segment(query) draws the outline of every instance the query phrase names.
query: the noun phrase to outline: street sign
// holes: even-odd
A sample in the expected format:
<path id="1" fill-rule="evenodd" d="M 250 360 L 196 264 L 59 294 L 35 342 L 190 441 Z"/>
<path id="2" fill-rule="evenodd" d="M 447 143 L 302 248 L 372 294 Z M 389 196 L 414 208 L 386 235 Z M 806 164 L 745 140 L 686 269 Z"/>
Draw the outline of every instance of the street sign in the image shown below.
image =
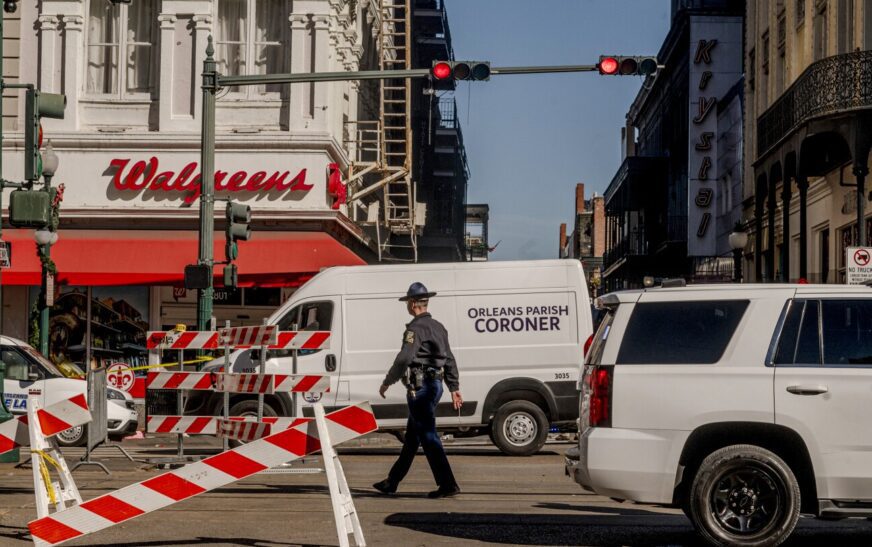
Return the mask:
<path id="1" fill-rule="evenodd" d="M 112 363 L 107 370 L 107 382 L 111 387 L 128 392 L 130 391 L 134 384 L 135 378 L 134 374 L 129 365 L 124 363 Z"/>
<path id="2" fill-rule="evenodd" d="M 11 246 L 8 242 L 4 241 L 0 241 L 0 268 L 11 268 Z"/>
<path id="3" fill-rule="evenodd" d="M 846 283 L 850 285 L 853 284 L 863 284 L 868 281 L 872 281 L 872 247 L 848 247 L 846 250 Z"/>
<path id="4" fill-rule="evenodd" d="M 55 295 L 55 291 L 54 276 L 50 273 L 46 273 L 46 283 L 45 306 L 50 307 L 54 305 Z"/>

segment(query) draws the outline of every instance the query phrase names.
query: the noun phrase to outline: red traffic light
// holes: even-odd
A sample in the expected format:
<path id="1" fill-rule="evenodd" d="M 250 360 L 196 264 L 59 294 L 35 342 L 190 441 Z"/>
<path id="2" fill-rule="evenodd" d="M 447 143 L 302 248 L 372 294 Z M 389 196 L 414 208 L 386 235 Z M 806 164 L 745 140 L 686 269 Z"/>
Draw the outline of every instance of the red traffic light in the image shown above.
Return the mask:
<path id="1" fill-rule="evenodd" d="M 452 74 L 452 68 L 450 64 L 446 62 L 435 62 L 431 70 L 432 75 L 435 79 L 440 80 L 446 80 L 451 78 Z"/>
<path id="2" fill-rule="evenodd" d="M 617 73 L 619 68 L 619 64 L 618 60 L 614 57 L 601 57 L 600 61 L 598 65 L 599 70 L 600 74 L 613 75 Z"/>
<path id="3" fill-rule="evenodd" d="M 41 149 L 42 148 L 43 140 L 44 132 L 43 134 L 43 129 L 40 122 L 39 122 L 38 127 L 37 148 L 37 149 Z"/>

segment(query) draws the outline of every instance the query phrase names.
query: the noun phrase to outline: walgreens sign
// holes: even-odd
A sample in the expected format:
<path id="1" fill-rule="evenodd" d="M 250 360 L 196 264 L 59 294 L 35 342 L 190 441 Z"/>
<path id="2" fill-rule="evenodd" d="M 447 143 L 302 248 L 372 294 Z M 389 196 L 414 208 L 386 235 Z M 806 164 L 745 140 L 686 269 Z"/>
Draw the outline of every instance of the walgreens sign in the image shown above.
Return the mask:
<path id="1" fill-rule="evenodd" d="M 109 170 L 112 174 L 112 185 L 117 191 L 142 193 L 149 192 L 177 193 L 186 205 L 190 205 L 201 196 L 201 175 L 198 171 L 198 162 L 190 162 L 178 171 L 160 169 L 159 160 L 153 156 L 149 160 L 111 159 Z M 314 188 L 313 184 L 306 184 L 307 169 L 301 169 L 295 174 L 289 171 L 255 171 L 250 173 L 244 169 L 233 172 L 215 170 L 214 183 L 216 192 L 278 193 L 277 194 L 294 192 L 307 193 Z"/>

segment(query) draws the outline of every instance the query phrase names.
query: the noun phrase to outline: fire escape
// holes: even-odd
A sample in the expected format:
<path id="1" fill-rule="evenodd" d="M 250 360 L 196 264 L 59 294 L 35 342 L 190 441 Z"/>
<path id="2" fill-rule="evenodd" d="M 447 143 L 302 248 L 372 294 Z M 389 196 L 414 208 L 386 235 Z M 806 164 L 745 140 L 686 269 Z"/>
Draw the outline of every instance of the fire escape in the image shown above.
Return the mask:
<path id="1" fill-rule="evenodd" d="M 417 233 L 423 224 L 424 210 L 419 206 L 416 211 L 415 185 L 412 179 L 412 80 L 406 78 L 379 80 L 378 97 L 379 108 L 377 120 L 348 122 L 346 134 L 353 151 L 353 160 L 348 170 L 352 218 L 365 226 L 373 226 L 378 246 L 379 261 L 416 262 L 418 257 Z M 411 68 L 412 22 L 412 0 L 375 0 L 377 4 L 378 19 L 375 23 L 378 65 L 379 70 L 402 70 Z M 366 210 L 365 218 L 357 219 L 360 209 Z"/>

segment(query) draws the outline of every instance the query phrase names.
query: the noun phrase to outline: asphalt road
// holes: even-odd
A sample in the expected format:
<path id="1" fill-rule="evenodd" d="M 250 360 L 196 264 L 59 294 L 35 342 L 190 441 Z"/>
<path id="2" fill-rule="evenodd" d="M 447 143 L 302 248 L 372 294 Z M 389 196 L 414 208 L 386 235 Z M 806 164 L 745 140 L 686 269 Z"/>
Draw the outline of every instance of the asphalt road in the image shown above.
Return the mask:
<path id="1" fill-rule="evenodd" d="M 387 497 L 376 494 L 369 485 L 384 477 L 399 448 L 378 443 L 343 449 L 341 457 L 369 545 L 621 545 L 700 545 L 689 523 L 679 511 L 613 501 L 583 492 L 563 474 L 562 455 L 568 444 L 548 445 L 543 453 L 529 458 L 502 457 L 493 447 L 468 443 L 449 447 L 449 456 L 464 493 L 455 499 L 428 500 L 425 493 L 435 487 L 422 454 L 396 496 Z M 117 547 L 199 546 L 236 545 L 249 546 L 338 545 L 324 475 L 265 475 L 261 474 L 69 543 L 69 545 L 113 545 Z M 25 525 L 35 517 L 31 470 L 0 463 L 0 546 L 31 545 Z M 110 477 L 93 468 L 82 468 L 74 473 L 84 500 L 155 475 L 163 471 L 120 458 L 118 452 L 103 449 L 96 455 L 114 471 Z M 816 546 L 830 541 L 840 546 L 869 545 L 872 538 L 872 521 L 852 520 L 833 523 L 804 519 L 794 539 L 787 545 Z M 172 455 L 171 441 L 158 447 L 160 440 L 150 439 L 128 443 L 135 457 Z M 67 460 L 73 462 L 80 452 L 67 451 Z"/>

